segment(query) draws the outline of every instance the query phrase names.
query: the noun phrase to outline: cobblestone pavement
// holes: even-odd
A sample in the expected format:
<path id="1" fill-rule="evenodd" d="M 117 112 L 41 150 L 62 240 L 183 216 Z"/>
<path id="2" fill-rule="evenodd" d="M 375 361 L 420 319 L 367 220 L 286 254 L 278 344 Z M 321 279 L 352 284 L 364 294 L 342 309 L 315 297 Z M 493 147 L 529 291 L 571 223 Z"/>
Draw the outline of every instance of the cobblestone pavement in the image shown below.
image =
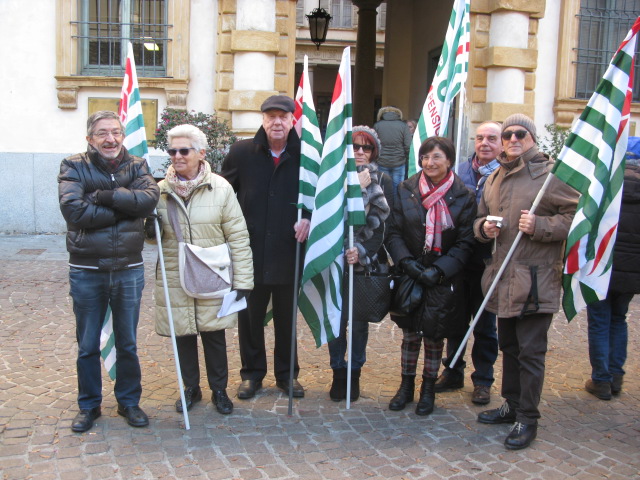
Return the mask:
<path id="1" fill-rule="evenodd" d="M 639 363 L 640 331 L 637 327 L 640 303 L 634 301 L 630 314 L 629 356 L 623 394 L 604 403 L 585 392 L 583 386 L 589 374 L 585 319 L 583 314 L 570 324 L 559 314 L 552 325 L 538 438 L 529 449 L 517 452 L 506 451 L 502 443 L 510 427 L 477 424 L 476 417 L 483 408 L 471 405 L 468 372 L 464 390 L 437 395 L 435 412 L 427 418 L 415 416 L 412 407 L 397 413 L 386 408 L 398 385 L 400 332 L 388 319 L 371 329 L 367 363 L 362 374 L 363 396 L 347 410 L 344 403 L 333 403 L 327 396 L 331 375 L 326 347 L 316 349 L 311 335 L 302 318 L 298 324 L 302 384 L 306 387 L 306 398 L 295 401 L 292 417 L 287 415 L 288 399 L 276 389 L 272 373 L 265 378 L 264 389 L 253 399 L 245 402 L 234 397 L 239 378 L 237 330 L 227 332 L 230 367 L 229 392 L 236 406 L 232 416 L 219 416 L 209 400 L 198 403 L 190 413 L 191 430 L 185 431 L 182 416 L 172 407 L 178 395 L 170 341 L 154 334 L 151 290 L 155 252 L 146 250 L 147 286 L 143 300 L 139 333 L 139 351 L 143 372 L 143 393 L 141 405 L 151 418 L 149 428 L 133 429 L 117 413 L 110 380 L 105 380 L 103 414 L 91 431 L 80 435 L 70 432 L 70 422 L 77 412 L 76 391 L 74 321 L 68 291 L 66 256 L 63 236 L 0 236 L 0 479 L 155 479 L 184 478 L 207 479 L 343 479 L 496 479 L 553 479 L 573 477 L 581 479 L 640 479 L 640 392 Z M 490 407 L 499 407 L 500 359 Z"/>

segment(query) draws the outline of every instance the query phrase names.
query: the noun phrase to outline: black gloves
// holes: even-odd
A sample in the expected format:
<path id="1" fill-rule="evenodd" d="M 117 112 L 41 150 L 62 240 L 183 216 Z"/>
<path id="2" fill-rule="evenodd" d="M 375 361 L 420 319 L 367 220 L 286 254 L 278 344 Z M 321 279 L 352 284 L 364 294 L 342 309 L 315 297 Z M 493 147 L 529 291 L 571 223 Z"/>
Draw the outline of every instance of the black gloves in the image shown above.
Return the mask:
<path id="1" fill-rule="evenodd" d="M 96 193 L 96 204 L 112 208 L 114 204 L 114 198 L 115 190 L 97 190 Z"/>
<path id="2" fill-rule="evenodd" d="M 241 300 L 244 298 L 248 299 L 251 292 L 251 290 L 247 290 L 239 289 L 237 290 L 236 291 L 236 298 L 235 300 L 236 302 Z"/>
<path id="3" fill-rule="evenodd" d="M 430 287 L 438 285 L 442 282 L 443 274 L 441 270 L 436 266 L 429 266 L 421 273 L 417 280 L 424 285 Z"/>
<path id="4" fill-rule="evenodd" d="M 434 265 L 426 267 L 416 260 L 411 258 L 406 258 L 400 261 L 400 265 L 403 271 L 412 278 L 426 286 L 434 286 L 440 284 L 443 278 L 443 273 L 440 268 Z"/>
<path id="5" fill-rule="evenodd" d="M 145 237 L 148 239 L 156 239 L 155 220 L 157 217 L 161 232 L 162 230 L 162 219 L 160 215 L 151 215 L 145 219 L 144 227 Z"/>
<path id="6" fill-rule="evenodd" d="M 419 262 L 412 258 L 408 257 L 401 260 L 400 265 L 404 273 L 406 273 L 410 277 L 417 280 L 425 269 L 425 267 Z"/>

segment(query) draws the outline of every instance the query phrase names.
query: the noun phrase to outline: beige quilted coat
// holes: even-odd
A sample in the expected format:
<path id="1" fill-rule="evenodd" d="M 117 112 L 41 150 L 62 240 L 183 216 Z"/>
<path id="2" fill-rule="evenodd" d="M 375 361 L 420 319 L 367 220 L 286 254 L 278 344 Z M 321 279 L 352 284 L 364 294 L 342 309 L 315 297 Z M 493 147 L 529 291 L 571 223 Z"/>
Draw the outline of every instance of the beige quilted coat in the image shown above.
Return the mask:
<path id="1" fill-rule="evenodd" d="M 178 242 L 169 221 L 166 205 L 168 194 L 178 203 L 178 216 L 185 241 L 202 247 L 209 247 L 228 242 L 230 248 L 234 274 L 233 281 L 233 289 L 251 290 L 253 286 L 253 262 L 246 223 L 232 187 L 225 179 L 213 173 L 208 169 L 203 183 L 199 185 L 186 206 L 181 198 L 172 191 L 165 180 L 159 183 L 161 194 L 157 209 L 162 219 L 162 244 L 175 331 L 177 336 L 193 335 L 201 331 L 215 331 L 234 327 L 237 322 L 237 313 L 220 318 L 216 318 L 223 299 L 197 299 L 187 296 L 180 285 L 178 266 Z M 156 304 L 156 331 L 159 335 L 170 336 L 170 331 L 160 266 L 158 263 L 156 270 L 155 298 Z M 186 215 L 188 215 L 191 226 L 190 233 Z"/>

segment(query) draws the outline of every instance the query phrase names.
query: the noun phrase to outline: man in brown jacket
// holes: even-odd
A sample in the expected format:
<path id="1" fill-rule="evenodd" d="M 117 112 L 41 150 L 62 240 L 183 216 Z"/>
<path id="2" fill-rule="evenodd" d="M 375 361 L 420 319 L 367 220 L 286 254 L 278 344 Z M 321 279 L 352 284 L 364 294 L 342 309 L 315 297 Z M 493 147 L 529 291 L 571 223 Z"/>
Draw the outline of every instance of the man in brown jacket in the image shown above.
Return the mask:
<path id="1" fill-rule="evenodd" d="M 578 193 L 556 178 L 552 178 L 544 196 L 533 214 L 528 211 L 552 168 L 553 160 L 538 150 L 535 123 L 524 114 L 516 114 L 506 118 L 502 128 L 502 140 L 504 151 L 498 158 L 501 167 L 487 179 L 474 226 L 475 237 L 481 242 L 494 242 L 494 252 L 486 267 L 482 280 L 483 293 L 487 293 L 519 231 L 524 233 L 487 304 L 487 309 L 497 315 L 499 346 L 503 354 L 503 371 L 502 396 L 506 399 L 502 407 L 479 413 L 478 422 L 490 424 L 514 423 L 505 441 L 506 448 L 516 450 L 528 447 L 537 434 L 537 420 L 541 417 L 538 408 L 544 379 L 547 333 L 554 313 L 559 310 L 564 246 L 577 205 Z M 502 217 L 501 221 L 487 219 L 488 215 Z"/>

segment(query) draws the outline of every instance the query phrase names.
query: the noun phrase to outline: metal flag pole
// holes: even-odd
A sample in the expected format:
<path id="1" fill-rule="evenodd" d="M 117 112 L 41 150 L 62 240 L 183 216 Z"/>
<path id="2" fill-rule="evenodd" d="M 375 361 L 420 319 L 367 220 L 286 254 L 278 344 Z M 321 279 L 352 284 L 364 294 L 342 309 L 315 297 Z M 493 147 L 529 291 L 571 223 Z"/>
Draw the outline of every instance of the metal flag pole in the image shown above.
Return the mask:
<path id="1" fill-rule="evenodd" d="M 154 220 L 156 237 L 158 249 L 158 254 L 162 277 L 165 300 L 173 350 L 178 380 L 181 401 L 185 426 L 185 430 L 190 430 L 190 426 L 183 386 L 180 363 L 177 348 L 175 332 L 168 286 L 166 276 L 166 272 L 162 248 L 160 227 L 157 215 L 157 210 L 153 210 L 156 215 Z"/>
<path id="2" fill-rule="evenodd" d="M 295 268 L 294 281 L 292 325 L 290 361 L 289 382 L 288 415 L 292 416 L 293 394 L 293 387 L 294 369 L 295 357 L 297 346 L 297 319 L 299 280 L 299 267 L 301 243 L 296 240 Z M 302 211 L 299 207 L 298 212 L 297 224 L 299 225 L 302 218 Z"/>
<path id="3" fill-rule="evenodd" d="M 352 337 L 353 327 L 352 323 L 353 319 L 353 277 L 354 265 L 349 262 L 348 288 L 349 294 L 348 301 L 347 348 L 348 355 L 347 370 L 347 379 L 346 402 L 346 409 L 350 409 L 351 384 L 352 368 Z M 354 242 L 354 237 L 353 226 L 349 225 L 349 249 L 353 248 Z"/>
<path id="4" fill-rule="evenodd" d="M 520 240 L 524 233 L 519 229 L 518 233 L 493 281 L 488 290 L 482 303 L 462 341 L 455 355 L 450 363 L 449 368 L 454 368 L 455 364 L 465 348 L 467 342 L 487 304 L 496 287 Z M 549 173 L 535 199 L 529 212 L 530 214 L 534 214 L 535 210 L 542 198 L 550 182 L 553 175 Z"/>

